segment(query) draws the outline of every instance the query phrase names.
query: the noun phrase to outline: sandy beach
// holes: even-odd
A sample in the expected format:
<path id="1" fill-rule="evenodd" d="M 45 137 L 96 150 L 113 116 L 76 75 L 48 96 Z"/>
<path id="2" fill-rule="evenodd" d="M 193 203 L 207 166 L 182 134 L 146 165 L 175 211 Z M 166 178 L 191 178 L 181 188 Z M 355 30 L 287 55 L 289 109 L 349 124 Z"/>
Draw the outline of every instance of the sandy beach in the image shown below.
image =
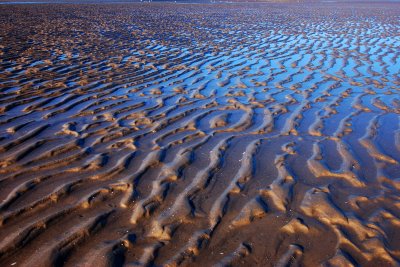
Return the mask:
<path id="1" fill-rule="evenodd" d="M 0 266 L 333 266 L 400 266 L 400 3 L 228 4 L 122 3 L 74 4 L 43 4 L 0 4 L 0 89 Z"/>

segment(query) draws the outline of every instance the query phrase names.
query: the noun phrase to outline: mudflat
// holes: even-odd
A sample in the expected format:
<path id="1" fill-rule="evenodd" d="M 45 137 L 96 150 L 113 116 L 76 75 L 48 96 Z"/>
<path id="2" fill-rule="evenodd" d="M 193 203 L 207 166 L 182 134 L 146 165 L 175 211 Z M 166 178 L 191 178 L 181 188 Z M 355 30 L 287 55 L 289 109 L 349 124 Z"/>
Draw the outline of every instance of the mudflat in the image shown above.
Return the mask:
<path id="1" fill-rule="evenodd" d="M 0 266 L 9 266 L 388 266 L 399 266 L 400 260 L 400 3 L 244 4 L 103 3 L 93 4 L 0 4 L 0 180 Z"/>

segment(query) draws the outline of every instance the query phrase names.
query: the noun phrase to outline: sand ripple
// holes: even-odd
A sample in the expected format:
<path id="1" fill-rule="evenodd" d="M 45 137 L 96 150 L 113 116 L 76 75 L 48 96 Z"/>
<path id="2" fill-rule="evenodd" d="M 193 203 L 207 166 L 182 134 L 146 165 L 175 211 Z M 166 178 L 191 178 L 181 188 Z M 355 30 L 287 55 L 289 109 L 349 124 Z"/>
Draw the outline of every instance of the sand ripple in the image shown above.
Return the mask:
<path id="1" fill-rule="evenodd" d="M 243 5 L 101 4 L 93 5 L 0 5 L 0 91 L 0 265 L 35 266 L 65 265 L 70 266 L 145 266 L 149 265 L 256 266 L 396 266 L 400 264 L 400 120 L 400 41 L 399 4 L 383 4 Z"/>

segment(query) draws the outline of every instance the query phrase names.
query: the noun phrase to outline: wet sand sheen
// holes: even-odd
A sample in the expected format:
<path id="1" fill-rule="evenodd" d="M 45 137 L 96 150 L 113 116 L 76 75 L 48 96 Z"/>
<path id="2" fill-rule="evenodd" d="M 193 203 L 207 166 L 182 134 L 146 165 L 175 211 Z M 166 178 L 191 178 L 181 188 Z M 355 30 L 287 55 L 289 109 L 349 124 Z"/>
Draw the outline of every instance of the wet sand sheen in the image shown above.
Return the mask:
<path id="1" fill-rule="evenodd" d="M 396 4 L 270 4 L 192 5 L 156 4 L 70 4 L 0 5 L 0 65 L 0 266 L 15 266 L 177 266 L 396 266 L 400 264 L 400 129 L 400 49 L 400 6 Z"/>

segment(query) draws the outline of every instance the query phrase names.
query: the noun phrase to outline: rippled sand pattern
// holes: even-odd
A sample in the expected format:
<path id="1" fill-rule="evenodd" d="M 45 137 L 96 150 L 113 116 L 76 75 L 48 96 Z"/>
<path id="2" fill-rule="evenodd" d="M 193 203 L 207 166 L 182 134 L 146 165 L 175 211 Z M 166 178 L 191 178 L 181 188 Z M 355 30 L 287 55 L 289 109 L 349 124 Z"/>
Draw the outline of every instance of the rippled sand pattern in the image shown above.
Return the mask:
<path id="1" fill-rule="evenodd" d="M 400 8 L 399 4 L 249 5 L 100 4 L 89 5 L 0 5 L 0 166 L 0 266 L 120 266 L 177 266 L 251 266 L 398 266 L 400 262 L 400 73 Z"/>

